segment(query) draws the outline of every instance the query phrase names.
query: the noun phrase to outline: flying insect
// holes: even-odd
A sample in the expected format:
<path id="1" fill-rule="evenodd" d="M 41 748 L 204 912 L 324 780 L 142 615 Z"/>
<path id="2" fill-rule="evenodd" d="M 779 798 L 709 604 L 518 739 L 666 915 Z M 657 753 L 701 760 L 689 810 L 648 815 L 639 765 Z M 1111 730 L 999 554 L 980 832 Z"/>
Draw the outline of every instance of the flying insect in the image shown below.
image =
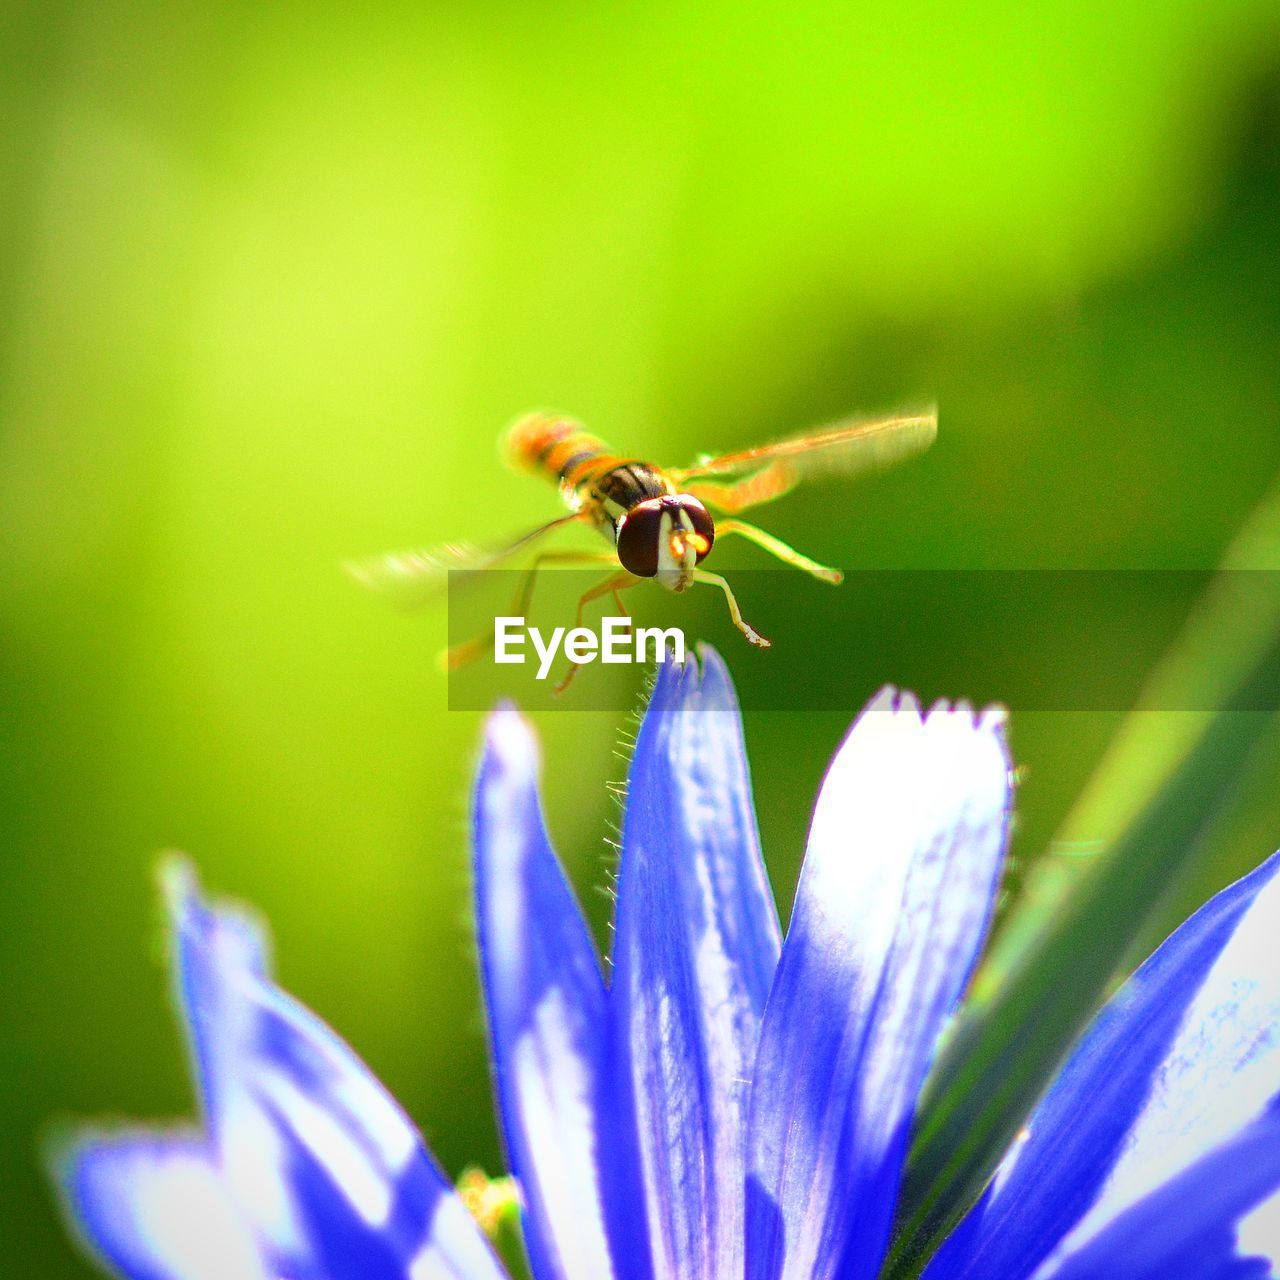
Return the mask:
<path id="1" fill-rule="evenodd" d="M 520 418 L 505 435 L 507 459 L 554 482 L 568 512 L 507 543 L 487 549 L 453 545 L 381 556 L 348 566 L 357 580 L 411 603 L 427 598 L 446 581 L 449 570 L 484 570 L 507 562 L 557 531 L 577 524 L 595 528 L 610 545 L 611 551 L 541 551 L 527 566 L 511 613 L 525 616 L 538 571 L 546 565 L 608 565 L 611 571 L 578 599 L 575 625 L 581 625 L 584 608 L 593 601 L 611 594 L 623 614 L 622 593 L 649 579 L 678 594 L 701 582 L 723 592 L 733 624 L 751 644 L 767 649 L 771 643 L 745 620 L 726 578 L 702 567 L 717 540 L 734 535 L 747 539 L 785 563 L 827 583 L 839 584 L 842 572 L 816 562 L 759 527 L 738 518 L 739 513 L 781 497 L 802 481 L 820 474 L 854 475 L 879 470 L 928 449 L 936 436 L 937 414 L 933 409 L 890 417 L 845 420 L 776 442 L 717 456 L 702 456 L 688 467 L 672 469 L 616 453 L 572 418 L 537 412 Z M 454 670 L 484 653 L 493 641 L 489 634 L 446 651 L 445 666 Z M 571 667 L 558 689 L 567 685 L 577 667 Z"/>

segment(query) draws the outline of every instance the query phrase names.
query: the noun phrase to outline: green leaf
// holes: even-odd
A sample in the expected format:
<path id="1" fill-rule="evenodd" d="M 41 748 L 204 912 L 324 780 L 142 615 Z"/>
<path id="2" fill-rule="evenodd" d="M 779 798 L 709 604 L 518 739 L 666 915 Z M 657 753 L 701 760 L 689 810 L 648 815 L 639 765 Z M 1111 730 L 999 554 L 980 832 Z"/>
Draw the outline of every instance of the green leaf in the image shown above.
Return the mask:
<path id="1" fill-rule="evenodd" d="M 1220 571 L 1171 652 L 1158 667 L 1053 844 L 1070 846 L 1085 838 L 1099 850 L 1093 859 L 1042 858 L 975 984 L 973 995 L 930 1077 L 902 1189 L 893 1251 L 885 1274 L 893 1279 L 914 1275 L 979 1194 L 1081 1031 L 1102 1002 L 1137 938 L 1149 927 L 1166 890 L 1192 867 L 1244 771 L 1245 761 L 1280 705 L 1280 494 L 1277 487 L 1230 548 Z"/>

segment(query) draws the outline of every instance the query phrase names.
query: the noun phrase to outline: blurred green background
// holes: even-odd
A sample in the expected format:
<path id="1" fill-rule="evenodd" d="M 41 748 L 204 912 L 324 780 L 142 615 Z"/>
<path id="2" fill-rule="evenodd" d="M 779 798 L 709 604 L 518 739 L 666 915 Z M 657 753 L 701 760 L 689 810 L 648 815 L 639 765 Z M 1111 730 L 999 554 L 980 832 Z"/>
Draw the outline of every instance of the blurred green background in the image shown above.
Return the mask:
<path id="1" fill-rule="evenodd" d="M 1280 470 L 1280 14 L 1273 2 L 773 5 L 143 6 L 106 3 L 6 5 L 0 30 L 0 904 L 0 1230 L 7 1276 L 88 1275 L 64 1242 L 39 1166 L 38 1144 L 51 1119 L 190 1114 L 185 1060 L 168 1006 L 152 871 L 163 848 L 189 850 L 210 886 L 254 902 L 271 921 L 284 982 L 339 1028 L 407 1105 L 448 1167 L 498 1163 L 468 925 L 465 809 L 480 717 L 450 711 L 433 659 L 446 634 L 443 609 L 405 617 L 358 591 L 336 567 L 353 554 L 518 531 L 556 513 L 550 488 L 502 469 L 494 446 L 505 423 L 531 406 L 564 408 L 623 448 L 673 465 L 847 412 L 938 399 L 940 441 L 928 457 L 858 487 L 798 493 L 769 511 L 768 527 L 832 564 L 897 567 L 1210 567 Z M 550 822 L 602 938 L 621 717 L 568 709 L 541 715 Z M 782 900 L 793 885 L 811 797 L 852 706 L 821 713 L 750 713 L 746 722 L 767 857 Z M 1098 757 L 1120 714 L 1017 713 L 1013 743 L 1024 772 L 1016 852 L 1040 852 Z M 1173 914 L 1280 844 L 1275 768 L 1263 761 L 1249 778 Z M 755 615 L 812 610 L 807 648 L 760 654 L 723 642 L 732 665 L 859 663 L 859 645 L 813 585 L 777 573 Z M 1137 603 L 1100 635 L 1044 635 L 1022 658 L 1046 675 L 1123 650 L 1151 624 Z M 639 702 L 635 673 L 620 671 L 619 705 Z M 866 669 L 866 694 L 898 672 Z"/>

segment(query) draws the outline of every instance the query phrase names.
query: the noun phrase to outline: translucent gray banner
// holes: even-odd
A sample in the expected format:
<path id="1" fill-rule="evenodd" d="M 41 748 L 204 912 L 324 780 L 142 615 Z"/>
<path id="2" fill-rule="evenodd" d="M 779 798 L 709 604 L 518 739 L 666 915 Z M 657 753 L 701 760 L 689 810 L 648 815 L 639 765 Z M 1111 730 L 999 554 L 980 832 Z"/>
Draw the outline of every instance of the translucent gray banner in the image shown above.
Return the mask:
<path id="1" fill-rule="evenodd" d="M 1040 711 L 1126 711 L 1134 706 L 1159 661 L 1174 643 L 1212 582 L 1234 593 L 1242 610 L 1270 609 L 1280 619 L 1280 572 L 1167 570 L 853 570 L 838 588 L 786 570 L 727 570 L 725 575 L 746 624 L 770 644 L 754 645 L 734 624 L 723 588 L 706 581 L 677 596 L 652 581 L 631 582 L 615 597 L 606 584 L 610 572 L 545 568 L 530 590 L 526 572 L 501 570 L 449 574 L 449 642 L 457 664 L 448 676 L 450 708 L 480 711 L 507 697 L 529 708 L 633 711 L 652 669 L 661 632 L 668 654 L 682 641 L 692 654 L 700 643 L 714 644 L 729 665 L 745 708 L 849 712 L 884 682 L 912 689 L 926 699 L 945 697 Z M 1151 710 L 1206 711 L 1225 703 L 1238 711 L 1270 712 L 1280 708 L 1280 672 L 1265 665 L 1246 686 L 1222 691 L 1210 677 L 1199 694 L 1181 693 Z M 563 691 L 572 659 L 581 662 Z"/>

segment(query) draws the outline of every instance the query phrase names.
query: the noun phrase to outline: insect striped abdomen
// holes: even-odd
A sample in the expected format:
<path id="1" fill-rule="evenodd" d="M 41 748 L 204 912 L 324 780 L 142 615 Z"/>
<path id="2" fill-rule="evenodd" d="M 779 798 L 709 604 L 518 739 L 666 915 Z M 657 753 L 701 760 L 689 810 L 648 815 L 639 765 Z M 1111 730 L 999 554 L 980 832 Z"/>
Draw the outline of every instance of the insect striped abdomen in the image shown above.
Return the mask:
<path id="1" fill-rule="evenodd" d="M 669 492 L 670 488 L 652 467 L 612 452 L 606 443 L 586 431 L 573 419 L 545 414 L 534 414 L 519 420 L 511 429 L 507 438 L 507 453 L 516 464 L 541 473 L 559 486 L 562 492 L 580 502 L 589 498 L 600 505 L 603 513 L 615 524 L 619 515 L 641 501 Z"/>
<path id="2" fill-rule="evenodd" d="M 542 473 L 559 485 L 576 488 L 581 482 L 579 477 L 585 468 L 595 471 L 597 463 L 611 456 L 604 442 L 584 430 L 575 420 L 554 415 L 534 414 L 521 419 L 514 424 L 508 433 L 506 446 L 509 457 L 515 464 Z"/>

